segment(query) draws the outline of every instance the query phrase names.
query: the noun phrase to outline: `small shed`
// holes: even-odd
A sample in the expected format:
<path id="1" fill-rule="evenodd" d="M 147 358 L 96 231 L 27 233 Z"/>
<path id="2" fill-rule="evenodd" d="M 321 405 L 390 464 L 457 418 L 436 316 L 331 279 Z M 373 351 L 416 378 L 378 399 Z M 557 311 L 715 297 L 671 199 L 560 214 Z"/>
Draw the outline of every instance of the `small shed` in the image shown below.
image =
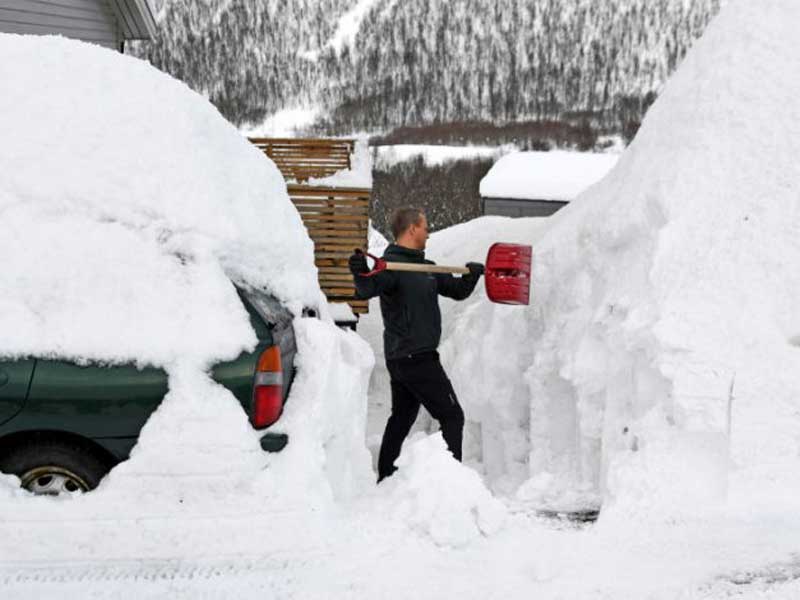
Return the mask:
<path id="1" fill-rule="evenodd" d="M 0 0 L 0 33 L 47 35 L 59 35 L 94 43 L 123 52 L 125 41 L 137 39 L 148 40 L 155 36 L 156 24 L 153 12 L 147 0 Z"/>
<path id="2" fill-rule="evenodd" d="M 604 177 L 614 166 L 619 158 L 617 154 L 552 151 L 548 152 L 516 152 L 505 155 L 496 162 L 480 183 L 481 214 L 517 217 L 540 216 L 549 216 L 572 200 L 590 186 Z"/>

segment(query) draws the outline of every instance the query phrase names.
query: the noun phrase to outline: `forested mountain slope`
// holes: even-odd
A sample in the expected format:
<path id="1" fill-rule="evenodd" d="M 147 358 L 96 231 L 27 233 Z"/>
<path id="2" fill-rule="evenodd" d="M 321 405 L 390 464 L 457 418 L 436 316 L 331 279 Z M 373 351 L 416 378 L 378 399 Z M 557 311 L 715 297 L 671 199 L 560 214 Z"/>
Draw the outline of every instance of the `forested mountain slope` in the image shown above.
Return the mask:
<path id="1" fill-rule="evenodd" d="M 423 0 L 163 0 L 158 3 L 159 36 L 155 42 L 132 49 L 208 96 L 228 118 L 239 125 L 258 121 L 281 108 L 309 105 L 321 108 L 320 127 L 328 133 L 386 130 L 401 126 L 468 120 L 504 121 L 589 118 L 611 128 L 621 128 L 628 121 L 637 119 L 724 0 L 457 0 L 434 2 Z M 340 25 L 355 29 L 351 37 Z"/>

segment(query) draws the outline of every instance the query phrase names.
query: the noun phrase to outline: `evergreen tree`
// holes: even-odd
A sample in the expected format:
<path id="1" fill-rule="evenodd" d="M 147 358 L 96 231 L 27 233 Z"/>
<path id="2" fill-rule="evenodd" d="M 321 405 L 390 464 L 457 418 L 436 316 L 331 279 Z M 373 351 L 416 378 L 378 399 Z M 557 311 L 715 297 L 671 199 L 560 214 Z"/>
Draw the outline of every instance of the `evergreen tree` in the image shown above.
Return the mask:
<path id="1" fill-rule="evenodd" d="M 717 11 L 721 0 L 451 0 L 442 3 L 425 0 L 377 0 L 362 22 L 354 43 L 338 52 L 329 44 L 340 18 L 357 0 L 158 0 L 159 34 L 153 43 L 132 45 L 132 51 L 207 96 L 229 120 L 239 125 L 256 122 L 281 109 L 305 104 L 321 108 L 320 132 L 334 134 L 456 121 L 576 120 L 620 131 L 639 121 L 654 96 Z"/>

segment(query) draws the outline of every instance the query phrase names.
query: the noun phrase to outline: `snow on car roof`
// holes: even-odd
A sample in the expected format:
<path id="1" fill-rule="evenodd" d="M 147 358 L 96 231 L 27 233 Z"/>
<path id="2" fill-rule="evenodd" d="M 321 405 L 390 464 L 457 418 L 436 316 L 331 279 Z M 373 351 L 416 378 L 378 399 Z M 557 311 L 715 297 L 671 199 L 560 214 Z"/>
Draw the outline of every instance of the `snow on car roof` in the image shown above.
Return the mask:
<path id="1" fill-rule="evenodd" d="M 505 155 L 495 163 L 480 183 L 480 193 L 481 197 L 562 201 L 571 201 L 587 188 L 605 176 L 615 165 L 619 157 L 615 154 L 569 152 L 565 151 L 551 151 L 549 152 L 518 152 Z"/>
<path id="2" fill-rule="evenodd" d="M 0 356 L 40 355 L 86 360 L 165 364 L 180 356 L 193 356 L 202 362 L 233 356 L 255 340 L 231 282 L 267 289 L 294 308 L 320 301 L 311 241 L 287 195 L 285 183 L 275 165 L 238 133 L 206 99 L 144 61 L 81 42 L 54 37 L 0 34 L 0 129 L 4 143 L 0 147 L 0 211 L 5 230 L 0 240 L 0 331 Z"/>

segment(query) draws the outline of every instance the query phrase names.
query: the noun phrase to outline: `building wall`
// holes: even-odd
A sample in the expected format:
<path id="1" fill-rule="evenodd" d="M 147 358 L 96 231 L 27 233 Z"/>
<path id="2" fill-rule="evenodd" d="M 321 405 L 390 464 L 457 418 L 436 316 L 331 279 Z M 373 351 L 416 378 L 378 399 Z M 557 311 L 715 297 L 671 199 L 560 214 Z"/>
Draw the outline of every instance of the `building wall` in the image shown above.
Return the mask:
<path id="1" fill-rule="evenodd" d="M 555 201 L 514 199 L 496 198 L 481 198 L 482 215 L 508 216 L 511 217 L 545 217 L 551 215 L 567 204 L 567 202 Z"/>
<path id="2" fill-rule="evenodd" d="M 58 34 L 68 37 L 95 43 L 114 49 L 119 49 L 122 39 L 115 14 L 107 0 L 0 0 L 0 32 L 23 34 Z"/>

